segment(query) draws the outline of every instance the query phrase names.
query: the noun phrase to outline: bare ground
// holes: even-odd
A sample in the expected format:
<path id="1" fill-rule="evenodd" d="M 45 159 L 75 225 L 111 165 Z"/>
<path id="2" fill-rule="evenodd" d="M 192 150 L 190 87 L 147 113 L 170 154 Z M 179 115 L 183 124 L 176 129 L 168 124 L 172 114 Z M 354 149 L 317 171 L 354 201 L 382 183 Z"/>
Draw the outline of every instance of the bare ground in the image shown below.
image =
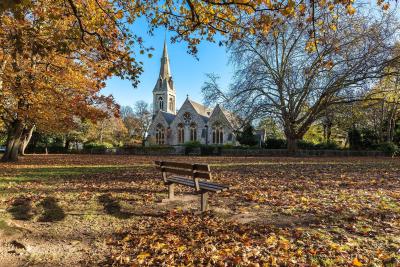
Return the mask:
<path id="1" fill-rule="evenodd" d="M 151 163 L 159 157 L 95 155 L 28 155 L 16 164 L 0 164 L 0 266 L 89 266 L 145 264 L 158 265 L 162 262 L 172 265 L 197 265 L 216 264 L 222 261 L 230 265 L 260 263 L 296 265 L 345 265 L 369 264 L 397 266 L 400 255 L 400 163 L 399 159 L 379 158 L 341 158 L 193 157 L 168 157 L 168 160 L 211 163 L 215 181 L 232 185 L 233 189 L 228 192 L 211 196 L 210 203 L 212 210 L 204 216 L 198 213 L 198 196 L 192 194 L 190 189 L 178 187 L 178 201 L 162 201 L 166 196 L 166 189 Z M 207 229 L 210 225 L 231 231 L 230 247 L 238 247 L 236 252 L 217 247 L 227 241 L 220 233 L 207 237 L 208 232 L 197 239 L 214 238 L 217 253 L 213 248 L 203 262 L 196 262 L 188 256 L 200 253 L 194 245 L 187 244 L 182 233 Z M 160 241 L 150 234 L 160 237 L 174 235 L 184 244 L 158 250 L 157 245 Z M 308 240 L 312 237 L 318 239 L 318 246 Z M 250 241 L 243 240 L 243 233 L 252 237 Z M 249 248 L 259 251 L 247 256 Z M 185 250 L 175 251 L 184 246 Z"/>

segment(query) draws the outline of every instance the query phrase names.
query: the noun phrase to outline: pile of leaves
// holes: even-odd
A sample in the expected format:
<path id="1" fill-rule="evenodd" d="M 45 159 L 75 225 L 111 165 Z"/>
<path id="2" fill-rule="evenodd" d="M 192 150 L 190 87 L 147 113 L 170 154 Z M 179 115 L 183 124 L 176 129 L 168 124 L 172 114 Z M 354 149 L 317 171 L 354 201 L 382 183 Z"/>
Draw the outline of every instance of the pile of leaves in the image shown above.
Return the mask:
<path id="1" fill-rule="evenodd" d="M 176 186 L 176 199 L 185 201 L 161 202 L 167 195 L 167 190 L 152 163 L 159 157 L 103 155 L 36 155 L 24 157 L 18 164 L 2 164 L 0 175 L 0 229 L 2 219 L 5 228 L 15 225 L 29 230 L 11 237 L 9 241 L 16 240 L 33 249 L 28 256 L 9 256 L 31 265 L 50 266 L 98 266 L 187 266 L 218 265 L 239 266 L 400 266 L 400 160 L 386 158 L 328 158 L 172 157 L 168 160 L 212 163 L 213 181 L 231 185 L 232 189 L 226 192 L 210 195 L 210 211 L 202 215 L 198 213 L 199 203 L 191 188 Z M 4 242 L 0 239 L 0 255 L 8 255 Z"/>
<path id="2" fill-rule="evenodd" d="M 155 266 L 161 265 L 170 266 L 192 265 L 223 266 L 283 266 L 299 265 L 306 266 L 333 266 L 344 265 L 362 266 L 365 264 L 374 266 L 398 266 L 400 255 L 400 239 L 384 242 L 382 247 L 376 247 L 366 239 L 362 241 L 355 236 L 351 237 L 345 234 L 340 227 L 334 226 L 323 229 L 313 229 L 308 227 L 286 228 L 278 228 L 265 225 L 243 224 L 218 218 L 211 213 L 202 216 L 173 211 L 161 221 L 151 221 L 145 220 L 138 223 L 138 228 L 132 231 L 119 233 L 108 243 L 113 247 L 114 253 L 107 263 L 109 265 L 126 266 L 136 266 L 140 265 Z M 372 254 L 365 252 L 375 250 Z"/>

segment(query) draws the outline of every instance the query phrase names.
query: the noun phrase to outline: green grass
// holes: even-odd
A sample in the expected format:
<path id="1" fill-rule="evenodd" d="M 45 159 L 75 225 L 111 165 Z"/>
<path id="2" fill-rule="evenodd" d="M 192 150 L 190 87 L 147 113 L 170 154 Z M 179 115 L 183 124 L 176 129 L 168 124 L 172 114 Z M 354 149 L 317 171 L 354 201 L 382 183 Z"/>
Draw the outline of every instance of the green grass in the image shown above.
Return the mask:
<path id="1" fill-rule="evenodd" d="M 108 173 L 116 171 L 123 169 L 131 168 L 134 166 L 77 166 L 59 167 L 50 167 L 28 168 L 20 168 L 9 171 L 0 175 L 0 188 L 5 184 L 38 181 L 44 181 L 51 182 L 48 180 L 58 179 L 62 179 L 68 177 L 72 177 L 81 175 L 86 174 L 91 174 Z"/>

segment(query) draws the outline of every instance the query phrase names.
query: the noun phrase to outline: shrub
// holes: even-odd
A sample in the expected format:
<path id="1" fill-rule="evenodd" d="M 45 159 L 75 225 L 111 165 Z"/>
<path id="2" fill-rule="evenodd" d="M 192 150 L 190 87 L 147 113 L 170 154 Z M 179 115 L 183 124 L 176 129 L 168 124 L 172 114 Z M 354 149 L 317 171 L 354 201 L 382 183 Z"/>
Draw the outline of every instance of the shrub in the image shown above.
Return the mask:
<path id="1" fill-rule="evenodd" d="M 349 129 L 348 135 L 349 139 L 350 149 L 361 149 L 362 145 L 362 138 L 361 134 L 359 130 L 355 128 L 354 128 L 350 130 Z"/>
<path id="2" fill-rule="evenodd" d="M 224 149 L 230 149 L 237 148 L 232 144 L 225 144 L 221 147 Z"/>
<path id="3" fill-rule="evenodd" d="M 314 147 L 317 149 L 321 149 L 332 150 L 336 150 L 340 149 L 339 145 L 336 142 L 332 141 L 327 141 L 329 142 L 325 142 L 317 144 Z"/>
<path id="4" fill-rule="evenodd" d="M 184 146 L 187 148 L 196 148 L 201 146 L 201 143 L 198 141 L 192 141 L 184 143 Z"/>
<path id="5" fill-rule="evenodd" d="M 361 130 L 362 142 L 362 148 L 365 149 L 374 149 L 379 142 L 379 138 L 378 135 L 372 130 L 366 128 Z"/>
<path id="6" fill-rule="evenodd" d="M 316 149 L 316 145 L 314 143 L 307 141 L 303 140 L 299 140 L 297 143 L 299 149 L 310 150 Z"/>
<path id="7" fill-rule="evenodd" d="M 84 145 L 84 149 L 102 149 L 113 148 L 113 145 L 109 143 L 103 142 L 104 143 L 90 142 L 89 143 L 85 143 Z"/>
<path id="8" fill-rule="evenodd" d="M 244 128 L 243 130 L 237 137 L 238 142 L 242 145 L 253 146 L 257 145 L 258 144 L 258 140 L 256 135 L 254 133 L 254 129 L 252 125 L 251 124 L 247 124 Z"/>
<path id="9" fill-rule="evenodd" d="M 399 153 L 399 147 L 395 144 L 391 142 L 386 142 L 378 145 L 378 149 L 383 152 L 386 154 L 384 155 L 394 156 L 395 154 Z"/>
<path id="10" fill-rule="evenodd" d="M 197 141 L 189 141 L 191 142 L 187 142 L 184 144 L 185 148 L 185 155 L 187 155 L 191 153 L 196 150 L 196 149 L 201 147 L 201 143 Z"/>
<path id="11" fill-rule="evenodd" d="M 216 146 L 204 145 L 200 147 L 201 155 L 207 156 L 208 155 L 212 155 L 216 153 L 217 148 Z"/>
<path id="12" fill-rule="evenodd" d="M 287 147 L 287 141 L 283 139 L 278 139 L 270 138 L 265 141 L 265 148 L 270 149 L 286 149 Z"/>

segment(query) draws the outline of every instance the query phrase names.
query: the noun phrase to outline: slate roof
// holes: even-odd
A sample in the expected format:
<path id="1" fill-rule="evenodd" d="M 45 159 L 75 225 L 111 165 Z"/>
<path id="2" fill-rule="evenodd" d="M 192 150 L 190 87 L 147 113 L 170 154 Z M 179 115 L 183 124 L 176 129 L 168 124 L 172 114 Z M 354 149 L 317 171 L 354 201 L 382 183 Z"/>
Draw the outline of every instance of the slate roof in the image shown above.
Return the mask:
<path id="1" fill-rule="evenodd" d="M 208 120 L 213 110 L 201 104 L 189 99 L 187 99 L 201 118 L 205 121 L 203 122 L 208 122 Z"/>
<path id="2" fill-rule="evenodd" d="M 226 118 L 233 128 L 238 129 L 240 125 L 240 122 L 238 117 L 233 113 L 227 110 L 220 105 L 218 103 L 217 107 L 218 106 Z"/>
<path id="3" fill-rule="evenodd" d="M 164 118 L 167 122 L 169 124 L 171 124 L 174 119 L 175 119 L 176 115 L 174 114 L 168 113 L 163 111 L 159 111 Z"/>

